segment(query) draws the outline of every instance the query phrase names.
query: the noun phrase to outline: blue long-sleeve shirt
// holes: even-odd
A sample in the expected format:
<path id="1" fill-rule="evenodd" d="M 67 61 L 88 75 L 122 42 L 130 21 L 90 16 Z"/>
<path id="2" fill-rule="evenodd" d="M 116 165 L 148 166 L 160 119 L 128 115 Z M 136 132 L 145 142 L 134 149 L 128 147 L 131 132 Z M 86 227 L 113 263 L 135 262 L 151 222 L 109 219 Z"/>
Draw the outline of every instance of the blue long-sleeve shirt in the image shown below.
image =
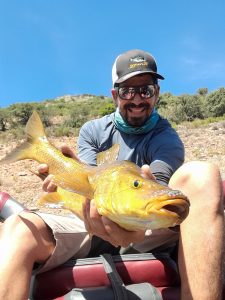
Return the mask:
<path id="1" fill-rule="evenodd" d="M 114 123 L 114 113 L 101 118 L 89 121 L 82 126 L 78 140 L 78 154 L 80 159 L 91 165 L 96 165 L 96 154 L 109 148 L 115 144 L 119 144 L 120 148 L 118 160 L 128 160 L 133 162 L 140 166 L 147 164 L 150 166 L 151 171 L 158 181 L 163 184 L 167 184 L 170 178 L 177 168 L 181 166 L 184 161 L 184 146 L 177 133 L 171 126 L 167 120 L 160 117 L 155 127 L 147 133 L 141 134 L 127 134 L 117 129 Z"/>

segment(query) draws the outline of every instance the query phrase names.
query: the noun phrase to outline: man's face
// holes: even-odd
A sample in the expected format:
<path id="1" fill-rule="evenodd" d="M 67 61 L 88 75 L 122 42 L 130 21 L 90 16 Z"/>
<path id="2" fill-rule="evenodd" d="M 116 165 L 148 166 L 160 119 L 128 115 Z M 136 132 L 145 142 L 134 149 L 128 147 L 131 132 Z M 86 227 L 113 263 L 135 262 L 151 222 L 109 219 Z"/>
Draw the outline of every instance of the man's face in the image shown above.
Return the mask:
<path id="1" fill-rule="evenodd" d="M 119 94 L 118 89 L 113 89 L 112 92 L 113 99 L 115 103 L 118 107 L 121 115 L 130 125 L 140 127 L 138 126 L 142 126 L 149 117 L 153 110 L 159 95 L 159 86 L 155 84 L 151 75 L 149 74 L 145 74 L 143 75 L 135 76 L 125 81 L 119 85 L 119 88 L 124 87 L 143 87 L 147 85 L 154 85 L 155 92 L 153 96 L 145 99 L 142 99 L 139 93 L 137 92 L 132 100 L 125 100 L 121 98 Z"/>

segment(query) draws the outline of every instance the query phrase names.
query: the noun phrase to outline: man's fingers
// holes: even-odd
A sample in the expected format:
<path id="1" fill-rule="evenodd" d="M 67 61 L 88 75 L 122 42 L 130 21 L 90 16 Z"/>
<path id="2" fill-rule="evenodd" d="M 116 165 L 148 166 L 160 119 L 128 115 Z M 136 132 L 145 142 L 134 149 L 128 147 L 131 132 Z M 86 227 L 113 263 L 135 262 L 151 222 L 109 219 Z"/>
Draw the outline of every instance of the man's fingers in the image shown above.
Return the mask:
<path id="1" fill-rule="evenodd" d="M 57 188 L 57 187 L 52 181 L 52 179 L 53 175 L 48 175 L 44 181 L 43 182 L 42 187 L 45 192 L 55 192 Z"/>
<path id="2" fill-rule="evenodd" d="M 114 237 L 115 237 L 116 241 L 116 245 L 119 245 L 123 247 L 127 247 L 131 244 L 129 243 L 139 242 L 143 240 L 145 235 L 145 232 L 143 231 L 129 231 L 122 228 L 118 225 L 107 218 L 103 217 L 102 216 L 102 220 L 106 230 L 109 236 Z"/>
<path id="3" fill-rule="evenodd" d="M 99 236 L 107 234 L 102 225 L 101 217 L 98 213 L 93 200 L 91 201 L 87 199 L 84 204 L 83 207 L 83 211 L 84 221 L 85 227 L 88 232 L 92 234 L 98 235 Z"/>
<path id="4" fill-rule="evenodd" d="M 62 144 L 60 147 L 60 149 L 64 155 L 71 158 L 78 159 L 78 158 L 74 150 L 66 144 Z"/>
<path id="5" fill-rule="evenodd" d="M 91 200 L 90 203 L 90 211 L 89 220 L 94 234 L 96 233 L 100 236 L 105 236 L 107 233 L 103 225 L 102 221 L 102 217 L 98 212 L 96 207 L 95 204 L 94 200 Z"/>
<path id="6" fill-rule="evenodd" d="M 84 222 L 86 230 L 91 234 L 95 235 L 109 242 L 116 247 L 119 246 L 127 247 L 130 243 L 143 240 L 144 238 L 144 232 L 131 232 L 122 228 L 118 225 L 112 221 L 107 218 L 100 215 L 97 210 L 94 200 L 86 200 L 83 206 L 83 210 Z"/>
<path id="7" fill-rule="evenodd" d="M 146 164 L 142 166 L 141 169 L 141 174 L 144 178 L 149 179 L 155 180 L 155 178 L 153 174 L 151 172 L 149 165 Z"/>
<path id="8" fill-rule="evenodd" d="M 104 227 L 102 220 L 102 216 L 100 215 L 99 214 L 96 208 L 93 200 L 91 201 L 87 199 L 85 203 L 83 205 L 83 214 L 85 227 L 88 233 L 92 235 L 95 235 L 103 239 L 104 240 L 109 242 L 115 246 L 117 246 L 117 244 L 114 238 L 108 235 L 107 232 Z"/>
<path id="9" fill-rule="evenodd" d="M 107 232 L 108 236 L 110 236 L 112 240 L 113 238 L 115 239 L 114 246 L 118 246 L 119 245 L 123 247 L 125 247 L 129 246 L 131 240 L 127 241 L 127 231 L 125 231 L 115 223 L 108 219 L 109 218 L 102 217 L 102 221 L 105 227 L 105 229 Z"/>
<path id="10" fill-rule="evenodd" d="M 82 208 L 83 212 L 84 224 L 86 229 L 88 233 L 92 234 L 91 228 L 89 220 L 89 215 L 90 205 L 90 201 L 89 199 L 85 199 L 87 200 L 83 203 Z"/>
<path id="11" fill-rule="evenodd" d="M 47 164 L 40 164 L 37 168 L 38 172 L 41 173 L 48 173 L 48 171 L 49 169 Z"/>

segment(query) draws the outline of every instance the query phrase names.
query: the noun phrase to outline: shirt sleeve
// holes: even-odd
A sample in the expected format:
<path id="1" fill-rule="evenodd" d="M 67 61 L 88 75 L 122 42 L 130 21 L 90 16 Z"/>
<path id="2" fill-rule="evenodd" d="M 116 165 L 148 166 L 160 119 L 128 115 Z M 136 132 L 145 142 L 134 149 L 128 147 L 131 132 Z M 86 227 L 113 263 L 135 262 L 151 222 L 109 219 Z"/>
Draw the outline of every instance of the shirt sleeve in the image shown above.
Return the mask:
<path id="1" fill-rule="evenodd" d="M 171 166 L 163 161 L 159 160 L 156 160 L 150 164 L 150 169 L 152 173 L 155 177 L 158 183 L 162 184 L 163 185 L 168 185 L 168 183 L 173 173 L 173 170 Z"/>
<path id="2" fill-rule="evenodd" d="M 183 164 L 184 160 L 184 146 L 181 140 L 176 132 L 171 127 L 161 135 L 159 135 L 152 141 L 151 148 L 151 159 L 150 168 L 157 181 L 162 184 L 168 184 L 169 181 L 174 172 Z"/>
<path id="3" fill-rule="evenodd" d="M 91 122 L 87 122 L 81 127 L 79 135 L 77 144 L 78 150 L 78 155 L 81 161 L 82 161 L 90 165 L 95 166 L 96 164 L 96 156 L 99 151 L 98 149 L 97 140 L 94 133 L 93 127 Z"/>

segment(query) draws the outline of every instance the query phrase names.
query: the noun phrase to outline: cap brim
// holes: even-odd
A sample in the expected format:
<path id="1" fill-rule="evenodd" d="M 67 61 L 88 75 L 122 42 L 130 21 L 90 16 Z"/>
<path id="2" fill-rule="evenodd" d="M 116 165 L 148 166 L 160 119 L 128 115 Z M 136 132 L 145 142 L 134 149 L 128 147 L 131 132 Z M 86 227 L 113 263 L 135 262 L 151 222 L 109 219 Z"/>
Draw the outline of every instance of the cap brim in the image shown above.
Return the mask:
<path id="1" fill-rule="evenodd" d="M 115 84 L 123 82 L 130 78 L 140 74 L 144 74 L 148 73 L 153 75 L 155 77 L 159 79 L 164 80 L 164 77 L 157 73 L 152 71 L 138 71 L 134 72 L 127 74 L 123 76 L 114 83 Z"/>

